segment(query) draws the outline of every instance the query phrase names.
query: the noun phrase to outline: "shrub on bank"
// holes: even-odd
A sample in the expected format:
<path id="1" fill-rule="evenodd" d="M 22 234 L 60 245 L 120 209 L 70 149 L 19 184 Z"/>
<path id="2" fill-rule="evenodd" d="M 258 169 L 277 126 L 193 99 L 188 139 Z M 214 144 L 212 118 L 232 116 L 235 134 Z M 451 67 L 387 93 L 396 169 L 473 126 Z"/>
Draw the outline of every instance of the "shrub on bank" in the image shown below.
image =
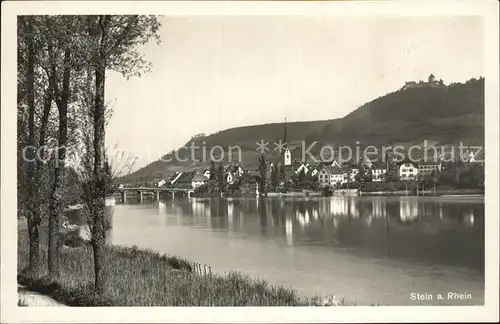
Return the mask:
<path id="1" fill-rule="evenodd" d="M 18 235 L 18 281 L 30 289 L 47 295 L 62 303 L 72 306 L 276 306 L 325 305 L 325 300 L 318 297 L 307 299 L 301 299 L 295 290 L 269 285 L 266 281 L 253 279 L 244 275 L 234 272 L 224 275 L 199 275 L 193 271 L 191 263 L 181 258 L 163 255 L 153 251 L 131 247 L 106 246 L 106 256 L 105 269 L 106 283 L 102 295 L 95 295 L 93 289 L 93 263 L 91 245 L 83 245 L 76 248 L 62 247 L 60 253 L 60 277 L 53 281 L 48 278 L 47 262 L 46 231 L 41 230 L 41 263 L 43 267 L 40 278 L 30 278 L 24 270 L 28 265 L 29 242 L 27 230 L 19 230 Z M 328 305 L 345 304 L 332 299 Z"/>

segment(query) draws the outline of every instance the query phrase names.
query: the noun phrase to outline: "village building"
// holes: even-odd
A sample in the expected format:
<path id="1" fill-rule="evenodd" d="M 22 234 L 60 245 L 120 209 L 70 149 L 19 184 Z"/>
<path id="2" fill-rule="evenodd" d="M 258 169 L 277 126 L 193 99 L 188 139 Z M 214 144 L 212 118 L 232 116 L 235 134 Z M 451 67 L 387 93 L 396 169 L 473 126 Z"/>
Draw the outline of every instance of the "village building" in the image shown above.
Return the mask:
<path id="1" fill-rule="evenodd" d="M 303 171 L 306 175 L 308 174 L 310 166 L 309 165 L 304 163 L 300 163 L 298 167 L 295 169 L 295 173 L 298 175 L 299 174 Z"/>
<path id="2" fill-rule="evenodd" d="M 404 160 L 406 161 L 401 162 L 398 169 L 398 173 L 400 180 L 412 180 L 416 179 L 418 174 L 419 170 L 416 164 L 410 161 Z"/>
<path id="3" fill-rule="evenodd" d="M 240 181 L 240 189 L 241 193 L 246 194 L 254 194 L 258 192 L 258 180 L 260 179 L 260 175 L 258 171 L 247 171 L 241 176 Z"/>
<path id="4" fill-rule="evenodd" d="M 202 173 L 203 175 L 204 176 L 208 179 L 210 179 L 211 175 L 210 169 L 204 169 Z"/>
<path id="5" fill-rule="evenodd" d="M 477 163 L 484 160 L 484 154 L 482 150 L 477 151 L 477 149 L 473 149 L 472 150 L 470 146 L 464 150 L 462 154 L 462 161 L 466 163 Z"/>
<path id="6" fill-rule="evenodd" d="M 371 169 L 372 179 L 373 182 L 380 182 L 384 181 L 385 174 L 387 173 L 387 165 L 382 163 L 378 163 L 380 164 L 373 164 Z"/>
<path id="7" fill-rule="evenodd" d="M 319 185 L 323 187 L 326 186 L 333 186 L 340 185 L 346 183 L 349 176 L 349 174 L 347 170 L 341 168 L 329 166 L 324 166 L 318 173 L 318 179 Z"/>
<path id="8" fill-rule="evenodd" d="M 292 164 L 292 157 L 290 147 L 289 148 L 287 141 L 286 124 L 286 120 L 285 118 L 284 129 L 284 141 L 283 139 L 284 147 L 284 151 L 282 157 L 282 166 L 281 164 L 282 174 L 280 175 L 285 183 L 291 181 L 293 177 L 295 174 L 294 170 L 294 166 Z"/>
<path id="9" fill-rule="evenodd" d="M 207 183 L 209 179 L 200 172 L 196 171 L 191 171 L 187 172 L 181 172 L 174 174 L 173 179 L 169 181 L 171 185 L 177 188 L 196 188 Z M 167 181 L 164 185 L 168 183 Z"/>
<path id="10" fill-rule="evenodd" d="M 417 82 L 413 81 L 407 81 L 403 87 L 402 90 L 405 90 L 410 88 L 417 87 Z"/>
<path id="11" fill-rule="evenodd" d="M 318 180 L 319 186 L 323 186 L 322 187 L 331 185 L 330 184 L 330 173 L 327 166 L 324 166 L 318 173 Z"/>
<path id="12" fill-rule="evenodd" d="M 243 175 L 244 173 L 244 171 L 242 167 L 238 165 L 232 164 L 231 164 L 229 168 L 228 167 L 227 172 L 229 172 L 233 174 L 233 176 L 237 176 L 238 177 Z"/>
<path id="13" fill-rule="evenodd" d="M 166 181 L 163 179 L 153 179 L 152 184 L 153 187 L 159 187 L 163 186 L 163 183 L 164 185 Z"/>
<path id="14" fill-rule="evenodd" d="M 191 181 L 192 188 L 197 188 L 207 183 L 209 179 L 202 174 L 200 173 L 195 173 L 192 178 Z"/>
<path id="15" fill-rule="evenodd" d="M 179 174 L 172 183 L 176 188 L 192 188 L 192 180 L 196 173 L 196 171 L 188 171 L 190 172 L 185 172 L 179 173 Z"/>
<path id="16" fill-rule="evenodd" d="M 317 176 L 319 171 L 326 165 L 324 162 L 319 162 L 314 168 L 310 168 L 312 169 L 311 174 L 312 177 L 316 177 Z"/>
<path id="17" fill-rule="evenodd" d="M 336 160 L 333 160 L 331 164 L 330 165 L 330 166 L 335 167 L 341 168 L 342 167 L 341 163 Z"/>
<path id="18" fill-rule="evenodd" d="M 232 164 L 231 164 L 225 168 L 225 179 L 227 183 L 232 184 L 245 173 L 242 167 L 238 165 Z"/>
<path id="19" fill-rule="evenodd" d="M 444 84 L 442 80 L 436 80 L 435 76 L 432 74 L 430 74 L 427 81 L 426 82 L 422 81 L 418 82 L 418 83 L 414 81 L 409 81 L 405 82 L 405 83 L 401 90 L 406 90 L 410 88 L 432 87 L 444 87 Z"/>
<path id="20" fill-rule="evenodd" d="M 373 162 L 368 158 L 366 156 L 360 164 L 360 166 L 366 169 L 367 170 L 372 168 Z"/>
<path id="21" fill-rule="evenodd" d="M 442 169 L 442 165 L 441 161 L 437 162 L 430 161 L 426 162 L 425 161 L 417 163 L 418 173 L 423 175 L 430 174 L 434 171 L 440 172 Z"/>
<path id="22" fill-rule="evenodd" d="M 471 152 L 469 153 L 468 162 L 474 163 L 472 162 L 475 162 L 475 157 L 473 152 Z"/>
<path id="23" fill-rule="evenodd" d="M 183 172 L 176 172 L 168 181 L 167 183 L 170 183 L 170 185 L 174 185 L 181 176 L 182 176 Z"/>
<path id="24" fill-rule="evenodd" d="M 227 172 L 225 176 L 226 176 L 226 179 L 225 179 L 228 184 L 233 184 L 234 182 L 234 180 L 233 173 L 229 172 Z"/>
<path id="25" fill-rule="evenodd" d="M 350 182 L 354 182 L 356 179 L 357 174 L 360 172 L 360 168 L 362 167 L 356 166 L 355 167 L 349 168 L 344 168 L 344 169 L 348 174 L 348 178 Z"/>

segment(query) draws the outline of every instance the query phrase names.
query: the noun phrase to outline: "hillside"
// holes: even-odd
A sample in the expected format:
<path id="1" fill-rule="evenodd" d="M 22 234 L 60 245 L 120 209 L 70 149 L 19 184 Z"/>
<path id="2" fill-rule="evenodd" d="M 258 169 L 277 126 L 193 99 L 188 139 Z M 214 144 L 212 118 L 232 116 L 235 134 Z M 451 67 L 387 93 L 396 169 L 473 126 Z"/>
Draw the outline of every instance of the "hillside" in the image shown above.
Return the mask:
<path id="1" fill-rule="evenodd" d="M 256 142 L 263 140 L 272 143 L 268 146 L 271 150 L 274 146 L 271 144 L 284 139 L 284 123 L 270 123 L 270 124 L 246 126 L 228 129 L 206 136 L 189 140 L 183 147 L 191 148 L 192 143 L 201 149 L 196 150 L 195 158 L 199 160 L 203 160 L 203 153 L 201 147 L 206 147 L 207 157 L 210 153 L 210 149 L 216 145 L 223 147 L 226 151 L 231 146 L 237 146 L 241 148 L 242 152 L 242 161 L 248 167 L 252 167 L 257 161 L 259 154 L 256 150 Z M 189 151 L 183 150 L 179 150 L 178 155 L 180 160 L 189 158 L 189 162 L 184 162 L 178 161 L 172 153 L 168 153 L 159 160 L 153 162 L 121 180 L 125 182 L 132 182 L 138 180 L 147 180 L 167 177 L 171 175 L 175 172 L 180 172 L 196 168 L 208 167 L 210 161 L 197 163 L 191 160 Z M 304 122 L 286 122 L 287 142 L 299 142 L 317 129 L 321 129 L 330 121 L 308 121 Z M 236 163 L 237 155 L 236 150 L 234 150 L 233 159 Z M 272 159 L 273 152 L 270 152 L 268 157 Z M 279 159 L 278 155 L 274 154 L 274 158 Z M 225 162 L 230 162 L 227 156 Z M 171 162 L 163 162 L 171 160 Z"/>
<path id="2" fill-rule="evenodd" d="M 362 106 L 348 115 L 341 119 L 333 120 L 324 127 L 319 137 L 324 141 L 348 143 L 354 140 L 370 143 L 405 142 L 420 139 L 424 139 L 450 143 L 460 139 L 477 141 L 482 139 L 484 135 L 484 78 L 477 80 L 472 79 L 464 84 L 459 83 L 448 86 L 412 88 L 405 90 L 400 90 L 376 99 Z"/>
<path id="3" fill-rule="evenodd" d="M 484 77 L 478 80 L 472 79 L 464 83 L 458 83 L 447 86 L 423 86 L 392 92 L 365 104 L 343 118 L 329 120 L 287 123 L 287 138 L 292 148 L 292 157 L 300 159 L 302 153 L 301 146 L 303 140 L 307 148 L 314 140 L 319 142 L 312 151 L 316 155 L 322 144 L 335 145 L 353 145 L 358 141 L 365 145 L 374 145 L 404 143 L 420 143 L 424 140 L 431 142 L 447 144 L 457 144 L 461 142 L 481 145 L 484 141 Z M 249 168 L 255 167 L 259 153 L 256 150 L 256 142 L 262 140 L 270 142 L 269 149 L 275 148 L 272 143 L 283 138 L 284 124 L 279 123 L 232 128 L 188 141 L 185 146 L 190 147 L 192 141 L 198 146 L 206 146 L 207 157 L 212 146 L 219 145 L 227 151 L 229 146 L 239 146 L 242 151 L 242 164 Z M 190 159 L 186 162 L 180 162 L 173 158 L 172 162 L 155 161 L 121 180 L 126 181 L 146 180 L 165 177 L 176 171 L 206 167 L 210 162 L 195 162 Z M 278 160 L 279 156 L 271 150 L 268 154 L 269 160 Z M 198 148 L 195 158 L 202 159 L 204 150 Z M 188 150 L 178 152 L 181 159 L 188 157 Z M 166 161 L 173 156 L 169 153 L 162 158 Z M 237 162 L 235 150 L 232 159 Z M 226 155 L 225 162 L 229 162 Z"/>

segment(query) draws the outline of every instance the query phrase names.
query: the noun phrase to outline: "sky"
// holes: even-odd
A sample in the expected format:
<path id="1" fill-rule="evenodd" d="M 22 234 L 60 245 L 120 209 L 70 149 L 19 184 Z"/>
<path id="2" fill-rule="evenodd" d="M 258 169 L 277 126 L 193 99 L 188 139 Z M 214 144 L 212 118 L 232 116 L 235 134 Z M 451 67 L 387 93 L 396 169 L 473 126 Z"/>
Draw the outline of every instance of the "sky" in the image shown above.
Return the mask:
<path id="1" fill-rule="evenodd" d="M 156 160 L 162 155 L 185 144 L 196 133 L 210 134 L 224 129 L 248 125 L 288 121 L 322 120 L 342 117 L 369 101 L 401 88 L 406 81 L 426 80 L 431 73 L 448 84 L 452 82 L 463 82 L 473 77 L 484 76 L 483 59 L 482 21 L 480 17 L 368 17 L 246 16 L 177 16 L 161 18 L 161 44 L 148 43 L 141 49 L 145 58 L 153 64 L 152 71 L 139 78 L 125 79 L 117 73 L 109 72 L 106 81 L 106 100 L 110 101 L 114 114 L 107 128 L 107 144 L 138 158 L 135 169 Z"/>

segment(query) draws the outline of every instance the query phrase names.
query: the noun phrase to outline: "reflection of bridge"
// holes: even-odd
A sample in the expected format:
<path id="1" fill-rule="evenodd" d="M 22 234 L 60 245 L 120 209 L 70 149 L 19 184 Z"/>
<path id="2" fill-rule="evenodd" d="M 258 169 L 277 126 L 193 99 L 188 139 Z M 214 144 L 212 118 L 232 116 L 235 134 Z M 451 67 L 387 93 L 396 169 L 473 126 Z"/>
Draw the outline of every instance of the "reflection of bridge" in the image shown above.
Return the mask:
<path id="1" fill-rule="evenodd" d="M 172 199 L 174 199 L 176 192 L 181 195 L 185 195 L 188 197 L 192 197 L 194 190 L 190 188 L 179 188 L 157 187 L 121 187 L 116 190 L 121 194 L 122 201 L 126 201 L 127 192 L 135 192 L 139 195 L 139 199 L 142 203 L 144 193 L 152 193 L 156 196 L 156 200 L 160 200 L 160 194 L 163 192 L 172 193 Z"/>

